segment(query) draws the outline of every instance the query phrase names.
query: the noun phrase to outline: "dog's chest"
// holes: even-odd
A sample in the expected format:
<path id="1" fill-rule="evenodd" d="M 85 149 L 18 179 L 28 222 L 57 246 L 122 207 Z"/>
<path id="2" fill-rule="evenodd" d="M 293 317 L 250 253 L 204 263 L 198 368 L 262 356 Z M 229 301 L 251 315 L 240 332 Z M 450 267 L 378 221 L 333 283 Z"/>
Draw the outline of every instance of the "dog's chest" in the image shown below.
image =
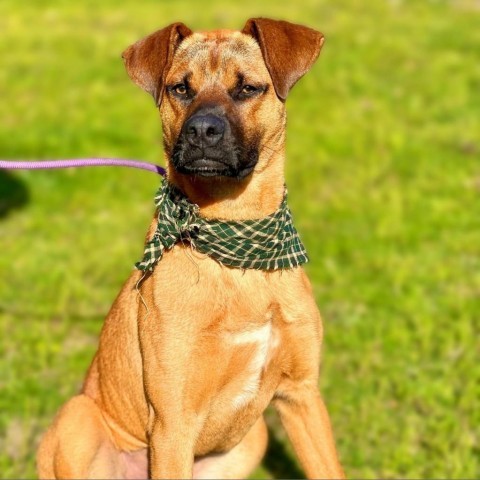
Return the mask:
<path id="1" fill-rule="evenodd" d="M 274 279 L 280 276 L 254 270 L 226 269 L 210 260 L 199 261 L 196 265 L 179 249 L 174 249 L 157 268 L 157 275 L 164 272 L 155 285 L 162 300 L 158 303 L 162 320 L 158 325 L 160 342 L 150 345 L 164 367 L 170 370 L 160 390 L 161 394 L 181 389 L 188 412 L 193 412 L 198 433 L 197 455 L 230 449 L 244 436 L 268 405 L 279 383 L 284 355 L 282 345 L 284 323 L 278 305 Z M 167 268 L 171 259 L 182 264 L 183 276 L 175 275 Z M 165 295 L 166 290 L 174 293 Z"/>
<path id="2" fill-rule="evenodd" d="M 271 320 L 248 328 L 222 334 L 219 340 L 222 345 L 219 349 L 220 354 L 216 361 L 216 367 L 212 369 L 210 378 L 217 386 L 210 391 L 209 407 L 199 415 L 204 419 L 199 440 L 197 454 L 209 451 L 221 451 L 230 449 L 244 436 L 267 406 L 275 391 L 280 374 L 279 358 L 281 335 Z"/>
<path id="3" fill-rule="evenodd" d="M 236 410 L 243 408 L 256 397 L 259 392 L 262 378 L 277 349 L 279 342 L 279 336 L 277 331 L 273 327 L 271 322 L 266 323 L 253 329 L 252 329 L 231 334 L 227 340 L 231 345 L 234 354 L 238 351 L 239 356 L 242 357 L 242 351 L 249 351 L 248 359 L 242 365 L 238 372 L 238 378 L 233 389 L 237 388 L 238 390 L 231 399 L 231 405 Z"/>

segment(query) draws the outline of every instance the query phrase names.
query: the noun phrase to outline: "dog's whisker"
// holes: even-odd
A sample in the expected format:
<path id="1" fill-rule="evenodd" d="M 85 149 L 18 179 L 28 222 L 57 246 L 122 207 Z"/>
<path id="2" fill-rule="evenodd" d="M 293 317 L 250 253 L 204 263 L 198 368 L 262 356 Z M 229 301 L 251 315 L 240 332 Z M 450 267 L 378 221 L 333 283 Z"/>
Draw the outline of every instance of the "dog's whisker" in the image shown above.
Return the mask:
<path id="1" fill-rule="evenodd" d="M 145 313 L 144 319 L 145 321 L 148 317 L 150 313 L 149 307 L 148 306 L 140 290 L 140 285 L 141 283 L 147 275 L 149 271 L 144 271 L 142 275 L 135 285 L 135 289 L 137 293 L 137 295 L 140 299 L 144 307 L 146 312 Z"/>

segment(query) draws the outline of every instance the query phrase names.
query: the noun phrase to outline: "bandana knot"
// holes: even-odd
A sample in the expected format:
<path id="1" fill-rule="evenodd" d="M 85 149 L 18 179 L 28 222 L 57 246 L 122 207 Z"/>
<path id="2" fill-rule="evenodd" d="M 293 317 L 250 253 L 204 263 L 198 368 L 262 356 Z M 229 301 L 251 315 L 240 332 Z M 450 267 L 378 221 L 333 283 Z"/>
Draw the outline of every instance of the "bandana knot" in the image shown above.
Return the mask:
<path id="1" fill-rule="evenodd" d="M 200 229 L 199 216 L 199 207 L 195 204 L 191 203 L 184 197 L 177 196 L 180 198 L 173 198 L 173 204 L 170 206 L 171 210 L 171 216 L 166 216 L 166 220 L 165 225 L 167 230 L 170 229 L 169 233 L 176 235 L 176 238 L 182 239 L 183 237 L 194 238 L 198 233 Z M 159 223 L 158 233 L 161 235 L 163 231 Z M 161 204 L 161 199 L 155 204 L 160 208 Z"/>
<path id="2" fill-rule="evenodd" d="M 194 204 L 178 189 L 164 180 L 155 197 L 158 219 L 157 227 L 151 240 L 146 243 L 142 261 L 136 263 L 135 268 L 144 271 L 152 271 L 157 263 L 162 257 L 165 250 L 169 250 L 177 243 L 188 243 L 197 250 L 230 267 L 272 270 L 295 267 L 308 261 L 305 249 L 293 225 L 290 211 L 287 205 L 287 194 L 286 190 L 281 206 L 272 214 L 264 218 L 255 220 L 235 221 L 210 220 L 200 216 L 198 205 Z"/>

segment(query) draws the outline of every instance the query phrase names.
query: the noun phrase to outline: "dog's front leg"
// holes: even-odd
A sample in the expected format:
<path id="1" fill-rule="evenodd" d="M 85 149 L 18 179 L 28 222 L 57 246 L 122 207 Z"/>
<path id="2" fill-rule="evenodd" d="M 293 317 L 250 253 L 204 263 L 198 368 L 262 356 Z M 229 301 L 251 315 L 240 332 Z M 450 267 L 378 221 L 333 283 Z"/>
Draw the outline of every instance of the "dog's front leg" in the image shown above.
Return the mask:
<path id="1" fill-rule="evenodd" d="M 175 422 L 163 421 L 164 414 L 160 419 L 155 413 L 149 441 L 150 447 L 149 463 L 150 465 L 150 478 L 155 479 L 173 478 L 182 479 L 192 478 L 194 455 L 194 446 L 189 423 L 183 418 L 176 418 Z"/>
<path id="2" fill-rule="evenodd" d="M 281 386 L 274 399 L 273 403 L 279 414 L 283 425 L 305 472 L 308 478 L 327 479 L 337 479 L 344 478 L 344 474 L 337 457 L 333 435 L 327 410 L 318 392 L 316 382 L 295 382 L 287 379 Z"/>
<path id="3" fill-rule="evenodd" d="M 196 433 L 198 429 L 196 417 L 192 412 L 186 380 L 190 378 L 186 362 L 182 361 L 184 357 L 180 348 L 174 349 L 170 358 L 166 359 L 164 347 L 169 343 L 168 339 L 161 344 L 157 344 L 157 352 L 147 349 L 151 352 L 144 357 L 144 374 L 145 390 L 150 410 L 150 418 L 148 431 L 149 443 L 149 470 L 151 479 L 176 478 L 181 479 L 192 478 Z"/>
<path id="4" fill-rule="evenodd" d="M 195 336 L 194 332 L 186 331 L 187 322 L 182 322 L 181 318 L 162 314 L 152 307 L 148 316 L 142 315 L 139 319 L 139 336 L 142 355 L 144 389 L 149 409 L 149 420 L 147 430 L 149 449 L 149 470 L 151 479 L 172 478 L 192 478 L 195 445 L 198 423 L 191 384 L 195 377 L 194 365 L 192 365 L 192 350 Z"/>

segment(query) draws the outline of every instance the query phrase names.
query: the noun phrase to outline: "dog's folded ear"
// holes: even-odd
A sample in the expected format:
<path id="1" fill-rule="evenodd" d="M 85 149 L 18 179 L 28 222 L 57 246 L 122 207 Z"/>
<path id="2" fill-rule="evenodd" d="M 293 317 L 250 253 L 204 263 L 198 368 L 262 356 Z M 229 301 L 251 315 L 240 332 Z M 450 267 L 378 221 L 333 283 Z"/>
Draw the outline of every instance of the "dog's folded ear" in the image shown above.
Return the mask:
<path id="1" fill-rule="evenodd" d="M 164 82 L 166 74 L 172 63 L 174 52 L 183 39 L 193 32 L 182 23 L 174 23 L 140 40 L 126 49 L 122 55 L 127 72 L 132 80 L 139 86 L 153 96 L 157 105 L 160 105 L 161 100 L 164 88 Z"/>
<path id="2" fill-rule="evenodd" d="M 311 67 L 318 57 L 325 38 L 322 33 L 301 25 L 294 24 L 284 21 L 280 21 L 263 18 L 248 19 L 242 32 L 253 36 L 259 44 L 267 67 L 273 82 L 277 95 L 284 102 L 289 92 L 293 86 Z"/>

